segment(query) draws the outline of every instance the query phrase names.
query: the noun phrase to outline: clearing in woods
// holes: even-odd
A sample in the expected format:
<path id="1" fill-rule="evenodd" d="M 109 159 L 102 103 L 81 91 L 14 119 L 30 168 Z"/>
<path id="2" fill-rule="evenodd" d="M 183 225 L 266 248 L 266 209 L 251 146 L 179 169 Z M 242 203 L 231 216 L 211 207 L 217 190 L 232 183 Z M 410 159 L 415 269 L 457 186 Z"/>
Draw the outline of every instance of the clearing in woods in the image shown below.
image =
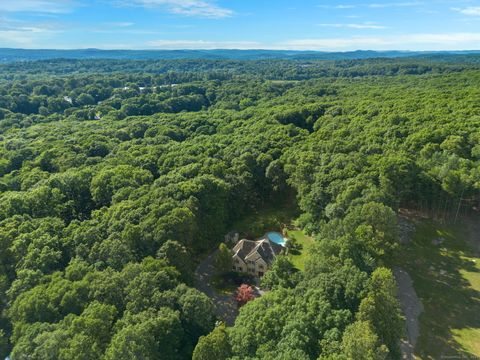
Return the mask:
<path id="1" fill-rule="evenodd" d="M 415 290 L 423 305 L 424 310 L 420 316 L 420 332 L 415 349 L 415 355 L 421 359 L 439 359 L 453 356 L 464 358 L 480 357 L 480 256 L 471 245 L 472 236 L 480 235 L 470 233 L 468 223 L 456 226 L 445 226 L 429 220 L 422 220 L 416 222 L 416 230 L 413 240 L 410 244 L 401 245 L 395 259 L 395 264 L 406 270 L 412 278 Z"/>

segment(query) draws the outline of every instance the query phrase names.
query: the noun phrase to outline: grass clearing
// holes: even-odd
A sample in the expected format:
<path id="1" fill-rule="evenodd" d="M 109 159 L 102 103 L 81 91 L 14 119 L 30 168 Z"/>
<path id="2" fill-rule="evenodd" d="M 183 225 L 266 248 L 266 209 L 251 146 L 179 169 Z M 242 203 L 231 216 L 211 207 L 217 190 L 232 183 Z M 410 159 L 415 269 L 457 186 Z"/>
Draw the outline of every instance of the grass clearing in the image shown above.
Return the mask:
<path id="1" fill-rule="evenodd" d="M 302 247 L 301 251 L 296 254 L 290 254 L 289 257 L 295 267 L 300 270 L 304 271 L 305 262 L 308 256 L 309 248 L 314 244 L 314 239 L 305 234 L 302 230 L 288 230 L 287 236 L 291 237 L 293 236 Z"/>
<path id="2" fill-rule="evenodd" d="M 462 227 L 446 227 L 430 221 L 422 221 L 417 224 L 417 231 L 411 244 L 401 246 L 395 258 L 395 263 L 408 271 L 413 280 L 415 289 L 424 306 L 424 311 L 420 316 L 420 336 L 417 342 L 415 353 L 420 359 L 439 359 L 448 357 L 469 358 L 480 355 L 480 258 L 475 256 L 465 241 L 467 235 Z M 432 242 L 436 239 L 444 239 L 441 243 L 436 245 Z"/>

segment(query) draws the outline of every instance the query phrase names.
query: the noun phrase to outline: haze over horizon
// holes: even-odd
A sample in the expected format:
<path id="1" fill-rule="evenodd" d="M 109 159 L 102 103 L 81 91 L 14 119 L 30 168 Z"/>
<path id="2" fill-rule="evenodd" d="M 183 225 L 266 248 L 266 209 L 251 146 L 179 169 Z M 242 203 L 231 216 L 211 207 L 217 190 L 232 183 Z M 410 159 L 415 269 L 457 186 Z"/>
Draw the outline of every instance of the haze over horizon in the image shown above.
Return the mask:
<path id="1" fill-rule="evenodd" d="M 415 51 L 470 50 L 480 49 L 480 1 L 470 0 L 398 1 L 338 0 L 268 1 L 180 0 L 4 0 L 0 4 L 0 47 L 35 49 L 83 49 L 87 48 L 110 49 L 254 49 L 338 51 L 367 50 L 408 50 Z"/>

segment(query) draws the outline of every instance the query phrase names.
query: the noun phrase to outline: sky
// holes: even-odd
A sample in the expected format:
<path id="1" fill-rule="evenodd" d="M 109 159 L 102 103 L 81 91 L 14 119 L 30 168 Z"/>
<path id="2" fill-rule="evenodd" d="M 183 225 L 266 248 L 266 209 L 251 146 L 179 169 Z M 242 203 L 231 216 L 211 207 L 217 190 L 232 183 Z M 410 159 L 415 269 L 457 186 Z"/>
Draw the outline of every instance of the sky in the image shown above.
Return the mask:
<path id="1" fill-rule="evenodd" d="M 299 0 L 295 1 L 277 0 L 32 0 L 0 0 L 0 47 L 66 49 L 94 48 L 107 49 L 275 49 L 332 51 L 375 50 L 480 50 L 480 0 L 385 0 Z"/>

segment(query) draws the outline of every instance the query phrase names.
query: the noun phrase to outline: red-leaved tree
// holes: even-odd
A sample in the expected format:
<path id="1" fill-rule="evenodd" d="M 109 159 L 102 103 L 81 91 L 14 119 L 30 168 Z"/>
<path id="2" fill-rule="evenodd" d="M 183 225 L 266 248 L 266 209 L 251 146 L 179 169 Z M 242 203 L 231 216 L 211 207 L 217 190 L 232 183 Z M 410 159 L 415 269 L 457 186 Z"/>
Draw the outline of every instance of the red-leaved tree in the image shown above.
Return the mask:
<path id="1" fill-rule="evenodd" d="M 236 296 L 236 300 L 239 307 L 243 306 L 244 305 L 255 298 L 254 291 L 252 287 L 246 284 L 242 284 L 237 290 Z"/>

